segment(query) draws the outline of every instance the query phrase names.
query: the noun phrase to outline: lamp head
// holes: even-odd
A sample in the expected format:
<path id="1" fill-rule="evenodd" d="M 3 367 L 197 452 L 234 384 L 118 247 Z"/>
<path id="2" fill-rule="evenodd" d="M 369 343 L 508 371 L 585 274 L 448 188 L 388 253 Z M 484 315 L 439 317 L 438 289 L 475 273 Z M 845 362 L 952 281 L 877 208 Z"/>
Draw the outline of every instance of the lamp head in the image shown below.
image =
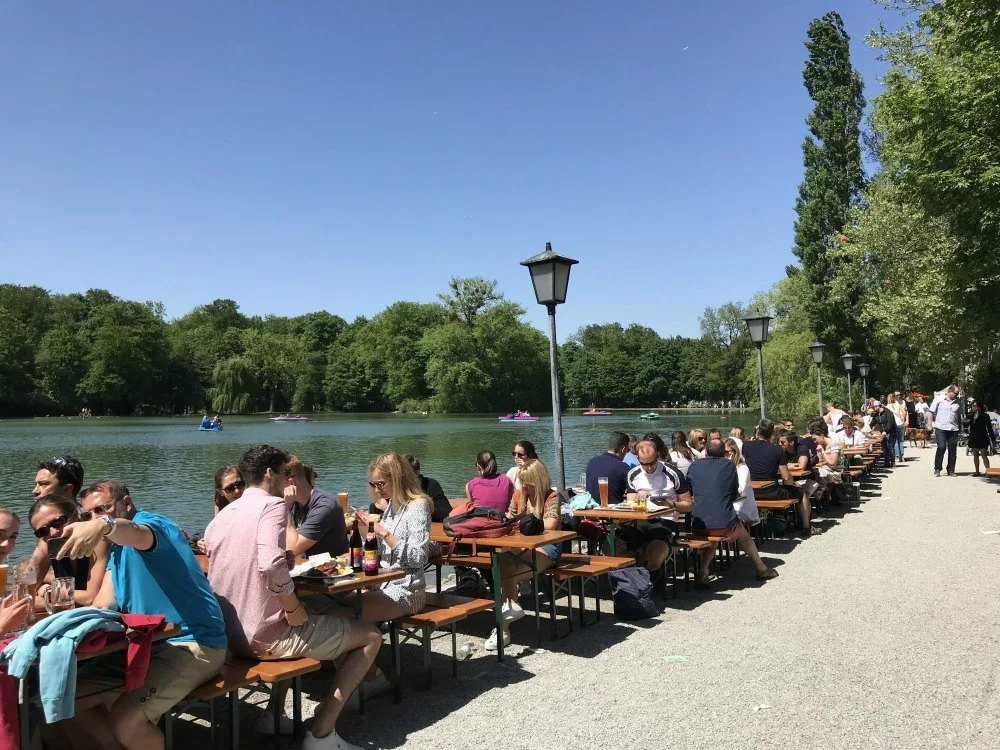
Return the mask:
<path id="1" fill-rule="evenodd" d="M 550 243 L 546 243 L 545 251 L 520 263 L 529 268 L 537 302 L 542 305 L 551 306 L 564 303 L 567 295 L 568 283 L 571 266 L 579 261 L 558 254 L 553 251 Z"/>
<path id="2" fill-rule="evenodd" d="M 748 332 L 752 343 L 759 346 L 767 342 L 769 337 L 768 333 L 769 323 L 773 319 L 769 316 L 758 313 L 759 314 L 746 316 L 743 319 L 747 326 Z"/>
<path id="3" fill-rule="evenodd" d="M 821 365 L 823 361 L 825 348 L 825 344 L 817 340 L 808 346 L 815 364 Z"/>

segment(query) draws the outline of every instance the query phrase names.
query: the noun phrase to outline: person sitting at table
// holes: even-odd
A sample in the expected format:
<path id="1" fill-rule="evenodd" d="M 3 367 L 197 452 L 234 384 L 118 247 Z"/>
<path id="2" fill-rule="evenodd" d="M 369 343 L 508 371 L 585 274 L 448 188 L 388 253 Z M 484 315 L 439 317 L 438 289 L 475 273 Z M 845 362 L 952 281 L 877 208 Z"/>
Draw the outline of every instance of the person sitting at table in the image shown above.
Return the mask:
<path id="1" fill-rule="evenodd" d="M 33 497 L 38 498 L 44 495 L 57 495 L 69 500 L 75 500 L 83 485 L 84 469 L 80 461 L 70 456 L 66 455 L 51 458 L 38 464 L 32 492 Z"/>
<path id="2" fill-rule="evenodd" d="M 636 446 L 641 465 L 628 471 L 628 498 L 630 502 L 639 502 L 643 500 L 645 509 L 651 512 L 675 507 L 679 509 L 690 498 L 688 486 L 684 475 L 672 464 L 659 461 L 653 441 L 643 441 Z M 645 565 L 652 573 L 658 573 L 664 562 L 671 554 L 671 545 L 676 538 L 681 517 L 676 513 L 623 525 L 618 536 L 629 548 L 645 558 Z"/>
<path id="3" fill-rule="evenodd" d="M 309 657 L 320 660 L 338 660 L 328 696 L 317 706 L 312 726 L 303 743 L 303 748 L 355 748 L 336 735 L 335 727 L 344 705 L 373 665 L 383 641 L 377 627 L 342 615 L 308 613 L 296 596 L 285 557 L 289 505 L 294 502 L 300 487 L 289 482 L 288 473 L 293 464 L 300 470 L 303 464 L 280 448 L 259 444 L 247 450 L 239 463 L 249 486 L 240 502 L 225 508 L 209 525 L 205 535 L 210 563 L 208 578 L 221 603 L 231 652 L 260 660 Z M 271 716 L 265 716 L 258 727 L 270 722 Z"/>
<path id="4" fill-rule="evenodd" d="M 514 445 L 512 452 L 512 456 L 514 460 L 514 466 L 505 473 L 513 484 L 515 490 L 520 488 L 519 472 L 528 461 L 539 459 L 534 444 L 528 440 L 521 440 Z"/>
<path id="5" fill-rule="evenodd" d="M 539 459 L 526 461 L 520 472 L 520 489 L 515 490 L 507 515 L 512 518 L 523 514 L 533 516 L 540 522 L 543 532 L 559 529 L 559 495 L 551 488 L 552 480 L 547 468 Z M 548 544 L 533 550 L 509 550 L 523 561 L 515 562 L 507 554 L 500 558 L 502 596 L 504 600 L 501 610 L 503 646 L 510 646 L 509 624 L 524 617 L 524 612 L 517 601 L 519 582 L 531 579 L 531 568 L 527 560 L 533 555 L 538 574 L 558 563 L 561 551 L 558 544 Z M 500 636 L 495 627 L 483 646 L 489 651 L 497 650 Z"/>
<path id="6" fill-rule="evenodd" d="M 725 446 L 720 439 L 707 443 L 705 459 L 694 462 L 689 471 L 688 478 L 693 498 L 693 512 L 692 538 L 717 539 L 721 536 L 726 541 L 737 541 L 755 566 L 757 580 L 769 580 L 778 576 L 778 572 L 766 566 L 760 558 L 754 541 L 738 517 L 733 503 L 739 498 L 739 483 L 736 465 L 725 457 Z M 709 547 L 702 549 L 699 571 L 696 577 L 696 585 L 708 586 L 710 565 L 715 555 L 718 542 L 713 540 Z"/>
<path id="7" fill-rule="evenodd" d="M 649 441 L 654 444 L 656 451 L 657 459 L 665 463 L 671 463 L 670 453 L 670 449 L 658 433 L 654 432 L 648 432 L 642 438 L 643 441 Z"/>
<path id="8" fill-rule="evenodd" d="M 738 497 L 733 504 L 739 519 L 749 526 L 755 525 L 761 522 L 750 477 L 749 467 L 747 467 L 738 443 L 734 438 L 730 437 L 723 441 L 726 451 L 726 457 L 736 465 L 738 482 Z"/>
<path id="9" fill-rule="evenodd" d="M 635 453 L 635 447 L 639 440 L 637 436 L 630 433 L 629 438 L 628 450 L 622 460 L 630 468 L 639 465 L 637 457 Z"/>
<path id="10" fill-rule="evenodd" d="M 452 510 L 451 505 L 441 485 L 436 479 L 421 474 L 421 464 L 415 456 L 406 453 L 403 458 L 407 461 L 418 479 L 420 487 L 424 495 L 431 499 L 433 505 L 432 518 L 433 522 L 442 522 Z"/>
<path id="11" fill-rule="evenodd" d="M 686 434 L 679 430 L 672 433 L 672 444 L 668 454 L 671 463 L 685 476 L 691 464 L 695 460 L 695 456 L 688 444 L 688 439 Z"/>
<path id="12" fill-rule="evenodd" d="M 286 548 L 296 556 L 326 554 L 336 557 L 348 551 L 347 528 L 344 513 L 337 497 L 316 486 L 317 476 L 313 467 L 292 456 L 286 468 L 288 484 L 295 487 L 295 498 L 290 507 L 291 522 L 286 531 Z"/>
<path id="13" fill-rule="evenodd" d="M 617 504 L 622 502 L 625 498 L 627 487 L 627 475 L 629 468 L 623 461 L 629 442 L 629 437 L 624 433 L 617 430 L 611 433 L 607 451 L 591 458 L 586 465 L 586 490 L 596 502 L 600 502 L 600 495 L 599 478 L 607 478 L 607 492 L 609 504 Z"/>
<path id="14" fill-rule="evenodd" d="M 100 592 L 108 562 L 109 546 L 105 541 L 99 544 L 93 555 L 79 559 L 52 560 L 49 555 L 48 542 L 61 536 L 65 527 L 80 520 L 82 516 L 76 502 L 54 495 L 46 495 L 35 500 L 28 510 L 28 519 L 42 553 L 32 555 L 33 559 L 43 559 L 43 564 L 37 567 L 37 580 L 42 583 L 36 592 L 36 606 L 41 609 L 45 592 L 53 578 L 74 578 L 74 601 L 79 606 L 90 606 Z"/>
<path id="15" fill-rule="evenodd" d="M 758 482 L 768 482 L 764 487 L 755 490 L 756 499 L 790 499 L 801 500 L 802 492 L 794 483 L 787 466 L 788 462 L 786 452 L 771 442 L 774 432 L 774 423 L 767 419 L 762 419 L 757 426 L 754 439 L 745 441 L 742 450 L 744 459 L 750 469 L 751 481 Z M 811 528 L 807 524 L 804 528 L 808 534 Z"/>
<path id="16" fill-rule="evenodd" d="M 804 476 L 798 477 L 793 477 L 795 485 L 802 491 L 802 499 L 799 505 L 799 509 L 802 527 L 810 529 L 810 534 L 818 534 L 823 532 L 822 528 L 810 525 L 811 513 L 811 498 L 819 486 L 818 482 L 811 477 L 813 458 L 810 454 L 808 446 L 799 439 L 794 430 L 782 429 L 777 431 L 779 447 L 785 452 L 789 474 L 793 471 Z"/>
<path id="17" fill-rule="evenodd" d="M 221 608 L 179 527 L 166 517 L 136 508 L 125 485 L 103 479 L 81 492 L 81 507 L 94 518 L 65 526 L 62 536 L 67 539 L 56 559 L 76 559 L 92 556 L 104 541 L 111 544 L 107 570 L 94 606 L 147 615 L 162 615 L 180 628 L 177 635 L 153 645 L 143 688 L 123 694 L 125 662 L 120 658 L 93 659 L 80 668 L 77 695 L 77 718 L 91 734 L 107 733 L 109 728 L 119 744 L 129 750 L 164 748 L 164 736 L 156 726 L 160 718 L 194 689 L 217 674 L 225 659 L 227 641 Z"/>
<path id="18" fill-rule="evenodd" d="M 246 485 L 245 481 L 239 471 L 238 467 L 225 465 L 219 468 L 214 476 L 214 485 L 215 489 L 214 500 L 214 514 L 216 514 L 228 505 L 241 497 Z"/>
<path id="19" fill-rule="evenodd" d="M 743 428 L 737 426 L 730 429 L 729 437 L 736 441 L 742 452 L 742 446 L 745 439 L 745 433 Z"/>
<path id="20" fill-rule="evenodd" d="M 689 431 L 688 436 L 689 446 L 696 460 L 705 457 L 705 448 L 707 440 L 706 435 L 704 431 L 696 428 Z"/>
<path id="21" fill-rule="evenodd" d="M 498 474 L 496 455 L 491 450 L 483 450 L 476 456 L 476 467 L 477 475 L 466 484 L 466 500 L 478 508 L 493 508 L 502 514 L 507 512 L 514 490 L 514 485 L 506 474 Z"/>
<path id="22" fill-rule="evenodd" d="M 9 556 L 14 551 L 19 533 L 20 519 L 16 512 L 8 508 L 0 508 L 0 564 L 5 564 Z M 0 630 L 0 632 L 8 632 L 6 631 Z"/>

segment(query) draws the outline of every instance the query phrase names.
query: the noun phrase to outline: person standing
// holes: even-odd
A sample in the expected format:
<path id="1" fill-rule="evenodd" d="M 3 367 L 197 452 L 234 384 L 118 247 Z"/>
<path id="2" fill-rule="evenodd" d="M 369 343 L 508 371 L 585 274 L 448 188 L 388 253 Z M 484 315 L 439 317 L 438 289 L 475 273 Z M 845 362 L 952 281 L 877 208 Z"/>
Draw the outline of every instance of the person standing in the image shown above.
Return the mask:
<path id="1" fill-rule="evenodd" d="M 981 401 L 977 399 L 972 402 L 972 413 L 969 425 L 969 440 L 968 445 L 972 454 L 975 468 L 973 476 L 981 476 L 979 469 L 980 456 L 986 469 L 990 469 L 989 455 L 992 444 L 996 441 L 997 436 L 988 413 Z"/>
<path id="2" fill-rule="evenodd" d="M 908 425 L 908 415 L 905 402 L 901 393 L 897 391 L 893 394 L 891 403 L 887 407 L 894 419 L 895 426 L 895 430 L 893 434 L 893 445 L 895 458 L 901 462 L 905 461 L 904 455 L 905 430 Z"/>
<path id="3" fill-rule="evenodd" d="M 883 458 L 887 468 L 892 468 L 895 463 L 895 437 L 896 423 L 894 417 L 881 401 L 875 401 L 876 412 L 872 420 L 872 429 L 879 431 L 882 435 Z"/>
<path id="4" fill-rule="evenodd" d="M 934 464 L 934 477 L 940 477 L 945 451 L 948 455 L 947 470 L 948 476 L 954 476 L 957 456 L 957 444 L 962 424 L 961 405 L 958 399 L 960 389 L 955 385 L 949 385 L 941 396 L 935 398 L 928 412 L 928 429 L 934 429 L 936 445 L 936 450 Z"/>

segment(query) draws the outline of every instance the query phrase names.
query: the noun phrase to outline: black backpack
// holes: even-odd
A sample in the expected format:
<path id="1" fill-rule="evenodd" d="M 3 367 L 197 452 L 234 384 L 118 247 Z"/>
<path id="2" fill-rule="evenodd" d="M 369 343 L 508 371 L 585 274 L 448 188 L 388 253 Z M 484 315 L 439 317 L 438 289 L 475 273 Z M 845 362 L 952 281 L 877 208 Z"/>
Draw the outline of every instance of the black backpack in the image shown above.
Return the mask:
<path id="1" fill-rule="evenodd" d="M 654 588 L 648 570 L 643 567 L 630 567 L 608 572 L 612 588 L 615 615 L 621 620 L 633 620 L 646 619 L 660 614 L 660 608 L 654 597 Z"/>

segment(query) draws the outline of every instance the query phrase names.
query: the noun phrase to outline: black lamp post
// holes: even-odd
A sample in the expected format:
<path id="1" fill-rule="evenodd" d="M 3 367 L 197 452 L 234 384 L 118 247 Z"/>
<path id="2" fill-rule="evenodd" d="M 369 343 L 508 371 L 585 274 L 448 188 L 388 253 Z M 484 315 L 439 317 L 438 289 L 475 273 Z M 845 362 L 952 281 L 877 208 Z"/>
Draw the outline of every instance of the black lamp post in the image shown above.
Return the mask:
<path id="1" fill-rule="evenodd" d="M 558 490 L 562 498 L 566 487 L 559 389 L 555 311 L 557 305 L 565 302 L 571 266 L 579 261 L 559 255 L 552 250 L 551 243 L 546 243 L 545 251 L 522 262 L 521 265 L 527 266 L 530 272 L 537 302 L 547 307 L 549 322 L 551 385 L 556 459 L 558 474 Z"/>
<path id="2" fill-rule="evenodd" d="M 853 414 L 853 400 L 851 374 L 852 372 L 855 355 L 846 352 L 841 358 L 845 370 L 847 374 L 848 382 L 848 400 L 849 412 Z"/>
<path id="3" fill-rule="evenodd" d="M 867 391 L 867 379 L 870 369 L 870 365 L 866 363 L 860 363 L 858 366 L 858 372 L 862 379 L 863 391 L 863 399 L 866 404 L 868 400 Z"/>
<path id="4" fill-rule="evenodd" d="M 808 347 L 812 355 L 814 362 L 817 367 L 817 384 L 818 406 L 818 413 L 821 419 L 824 414 L 824 408 L 822 386 L 822 365 L 824 356 L 825 346 L 822 342 L 816 340 Z"/>
<path id="5" fill-rule="evenodd" d="M 765 399 L 763 377 L 762 352 L 762 346 L 768 339 L 768 329 L 771 317 L 759 314 L 742 318 L 747 326 L 750 338 L 757 350 L 758 374 L 761 419 L 765 419 Z"/>

